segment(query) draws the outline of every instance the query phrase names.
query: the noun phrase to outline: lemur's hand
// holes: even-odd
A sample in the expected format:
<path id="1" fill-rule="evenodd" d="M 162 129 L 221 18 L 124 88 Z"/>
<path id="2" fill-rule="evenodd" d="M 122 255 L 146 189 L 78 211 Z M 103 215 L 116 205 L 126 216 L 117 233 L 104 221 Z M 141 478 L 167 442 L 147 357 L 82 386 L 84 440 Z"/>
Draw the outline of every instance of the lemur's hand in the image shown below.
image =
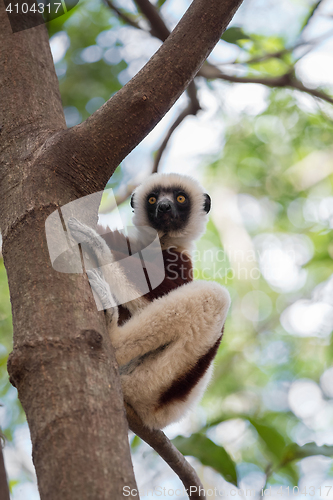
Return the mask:
<path id="1" fill-rule="evenodd" d="M 79 243 L 83 244 L 84 249 L 88 249 L 88 253 L 95 253 L 99 261 L 99 265 L 103 265 L 99 257 L 104 257 L 110 255 L 110 251 L 107 246 L 98 233 L 88 226 L 82 223 L 78 220 L 73 217 L 68 220 L 68 227 L 73 238 Z"/>
<path id="2" fill-rule="evenodd" d="M 90 285 L 101 301 L 103 309 L 108 309 L 116 305 L 111 293 L 110 288 L 108 284 L 104 279 L 101 273 L 98 269 L 87 271 L 88 276 Z"/>
<path id="3" fill-rule="evenodd" d="M 94 234 L 94 231 L 90 228 L 82 223 L 78 220 L 73 217 L 69 219 L 67 224 L 71 234 L 76 241 L 79 242 L 87 242 L 91 239 Z"/>

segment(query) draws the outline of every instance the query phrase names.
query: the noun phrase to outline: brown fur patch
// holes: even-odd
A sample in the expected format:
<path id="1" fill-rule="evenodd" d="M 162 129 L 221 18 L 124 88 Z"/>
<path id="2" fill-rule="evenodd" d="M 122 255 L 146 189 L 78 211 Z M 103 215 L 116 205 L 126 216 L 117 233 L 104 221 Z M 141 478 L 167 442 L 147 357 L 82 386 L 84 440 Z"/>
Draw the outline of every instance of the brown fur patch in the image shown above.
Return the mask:
<path id="1" fill-rule="evenodd" d="M 120 326 L 124 324 L 127 320 L 131 318 L 131 314 L 130 314 L 129 310 L 121 305 L 119 305 L 118 308 L 118 315 L 119 313 L 118 320 L 118 326 Z"/>
<path id="2" fill-rule="evenodd" d="M 177 251 L 173 249 L 167 249 L 162 251 L 164 263 L 165 277 L 161 284 L 156 287 L 155 289 L 144 295 L 150 302 L 157 298 L 164 296 L 172 290 L 192 281 L 193 279 L 193 269 L 190 257 L 183 253 Z"/>
<path id="3" fill-rule="evenodd" d="M 127 259 L 126 266 L 122 266 L 122 260 L 131 255 L 129 242 L 127 237 L 121 231 L 114 230 L 101 235 L 109 247 L 114 257 L 119 263 L 128 279 L 142 294 L 146 298 L 150 301 L 163 296 L 182 285 L 193 281 L 193 269 L 191 259 L 187 254 L 176 251 L 173 247 L 162 251 L 165 273 L 165 278 L 155 289 L 151 290 L 149 277 L 145 268 L 142 268 L 142 264 L 140 258 Z M 125 303 L 119 307 L 119 319 L 118 324 L 121 325 L 131 317 Z M 147 284 L 150 291 L 147 293 L 143 293 L 147 290 L 141 289 L 145 284 L 142 279 L 142 269 L 147 279 L 148 276 Z M 154 261 L 149 264 L 149 273 L 154 272 Z M 157 264 L 159 261 L 159 255 L 157 252 L 156 257 L 156 272 L 159 271 Z"/>
<path id="4" fill-rule="evenodd" d="M 162 393 L 159 399 L 158 406 L 154 409 L 157 410 L 166 405 L 176 401 L 185 401 L 190 392 L 204 375 L 209 367 L 216 354 L 222 338 L 224 329 L 223 325 L 221 335 L 214 344 L 204 355 L 199 358 L 194 366 L 186 373 L 174 381 L 168 389 Z"/>

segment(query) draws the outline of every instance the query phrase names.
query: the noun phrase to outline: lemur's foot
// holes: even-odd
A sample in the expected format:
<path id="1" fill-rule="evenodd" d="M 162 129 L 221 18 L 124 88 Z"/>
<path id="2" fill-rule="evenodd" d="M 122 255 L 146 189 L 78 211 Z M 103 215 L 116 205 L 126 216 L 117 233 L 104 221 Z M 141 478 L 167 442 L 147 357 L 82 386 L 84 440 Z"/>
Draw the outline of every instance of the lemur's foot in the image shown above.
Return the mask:
<path id="1" fill-rule="evenodd" d="M 76 218 L 73 217 L 69 219 L 67 224 L 71 234 L 76 241 L 81 242 L 89 242 L 92 238 L 94 234 L 93 230 L 76 219 Z"/>
<path id="2" fill-rule="evenodd" d="M 111 293 L 110 288 L 108 284 L 104 279 L 101 273 L 98 269 L 88 270 L 87 273 L 89 280 L 89 282 L 92 288 L 99 298 L 104 309 L 108 309 L 112 308 L 116 305 Z"/>

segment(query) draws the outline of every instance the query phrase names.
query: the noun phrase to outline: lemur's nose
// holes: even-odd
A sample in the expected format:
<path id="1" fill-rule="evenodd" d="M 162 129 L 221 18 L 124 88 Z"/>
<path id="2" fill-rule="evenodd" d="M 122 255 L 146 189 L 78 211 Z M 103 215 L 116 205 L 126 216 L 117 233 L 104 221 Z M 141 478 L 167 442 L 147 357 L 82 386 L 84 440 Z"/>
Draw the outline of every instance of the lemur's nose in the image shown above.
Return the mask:
<path id="1" fill-rule="evenodd" d="M 169 201 L 161 201 L 158 205 L 158 211 L 164 213 L 171 211 L 172 207 L 171 206 L 171 202 Z"/>

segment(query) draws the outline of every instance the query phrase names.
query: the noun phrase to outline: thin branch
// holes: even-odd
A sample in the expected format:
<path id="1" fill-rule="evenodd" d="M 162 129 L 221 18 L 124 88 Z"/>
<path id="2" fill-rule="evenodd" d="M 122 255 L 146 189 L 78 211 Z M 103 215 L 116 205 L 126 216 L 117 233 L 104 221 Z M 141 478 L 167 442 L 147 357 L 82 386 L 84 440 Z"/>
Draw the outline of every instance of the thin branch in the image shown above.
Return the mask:
<path id="1" fill-rule="evenodd" d="M 132 407 L 126 404 L 126 411 L 130 429 L 138 436 L 148 444 L 159 454 L 178 476 L 182 482 L 190 499 L 192 500 L 205 499 L 204 490 L 203 486 L 193 467 L 189 464 L 185 458 L 161 430 L 153 430 L 146 427 L 138 416 L 134 411 Z"/>
<path id="2" fill-rule="evenodd" d="M 288 86 L 301 91 L 309 94 L 315 97 L 319 98 L 328 102 L 333 105 L 333 98 L 329 96 L 326 92 L 315 89 L 312 89 L 304 85 L 304 84 L 296 78 L 292 80 L 292 84 Z"/>
<path id="3" fill-rule="evenodd" d="M 294 76 L 294 72 L 293 70 L 287 73 L 277 77 L 240 77 L 223 73 L 217 68 L 211 65 L 206 65 L 201 68 L 198 74 L 208 79 L 220 79 L 231 82 L 240 83 L 252 83 L 261 84 L 270 87 L 289 87 L 304 92 L 333 104 L 333 98 L 323 91 L 311 88 L 306 86 Z"/>
<path id="4" fill-rule="evenodd" d="M 308 49 L 301 57 L 297 59 L 297 61 L 305 55 L 316 46 L 333 35 L 333 30 L 329 30 L 329 31 L 319 36 L 309 40 L 300 41 L 294 45 L 288 48 L 284 48 L 274 52 L 262 54 L 261 56 L 256 56 L 252 58 L 245 61 L 240 62 L 236 60 L 223 64 L 240 64 L 244 65 L 253 64 L 265 61 L 272 58 L 280 58 L 284 55 L 288 54 L 301 47 L 310 46 Z"/>
<path id="5" fill-rule="evenodd" d="M 104 0 L 105 4 L 112 10 L 116 13 L 118 17 L 124 21 L 127 24 L 133 27 L 138 29 L 142 29 L 139 24 L 121 10 L 114 4 L 112 0 Z"/>
<path id="6" fill-rule="evenodd" d="M 305 19 L 302 26 L 301 33 L 303 33 L 306 28 L 309 24 L 312 19 L 316 13 L 319 6 L 321 5 L 322 1 L 323 0 L 319 0 L 312 6 L 308 15 Z"/>
<path id="7" fill-rule="evenodd" d="M 158 167 L 163 153 L 166 148 L 166 147 L 171 136 L 175 130 L 182 122 L 187 116 L 191 114 L 191 109 L 192 107 L 190 103 L 179 115 L 171 126 L 166 135 L 160 147 L 156 153 L 154 160 L 154 163 L 152 173 L 156 173 L 158 171 Z"/>
<path id="8" fill-rule="evenodd" d="M 148 0 L 135 0 L 135 2 L 140 11 L 141 11 L 149 22 L 151 27 L 151 34 L 160 39 L 163 43 L 167 39 L 170 34 L 170 30 L 167 27 L 159 13 L 158 9 Z"/>
<path id="9" fill-rule="evenodd" d="M 201 108 L 198 100 L 196 94 L 196 90 L 194 82 L 191 83 L 188 89 L 188 94 L 192 93 L 192 98 L 187 106 L 179 115 L 169 129 L 162 143 L 155 156 L 153 168 L 152 173 L 156 173 L 158 170 L 159 164 L 163 153 L 166 148 L 167 144 L 173 133 L 176 129 L 183 121 L 187 116 L 192 115 L 196 115 Z"/>
<path id="10" fill-rule="evenodd" d="M 102 206 L 104 207 L 99 209 L 99 214 L 107 214 L 111 212 L 117 208 L 128 199 L 129 199 L 131 195 L 134 190 L 139 184 L 133 185 L 128 184 L 125 191 L 120 194 L 115 195 L 114 201 L 109 204 L 106 204 Z"/>
<path id="11" fill-rule="evenodd" d="M 315 47 L 319 44 L 327 39 L 333 35 L 333 30 L 330 30 L 324 34 L 309 40 L 301 41 L 297 43 L 291 47 L 282 49 L 278 51 L 270 53 L 264 54 L 261 56 L 255 57 L 241 63 L 242 64 L 251 64 L 264 61 L 271 58 L 280 58 L 284 55 L 292 52 L 300 47 L 309 46 L 307 50 L 301 57 L 297 59 L 297 61 Z"/>
<path id="12" fill-rule="evenodd" d="M 281 58 L 282 56 L 291 52 L 297 47 L 302 44 L 297 44 L 297 45 L 290 48 L 285 48 L 271 53 L 267 53 L 260 56 L 254 57 L 237 64 L 253 64 L 263 62 L 269 59 L 274 58 Z M 235 60 L 234 63 L 236 62 Z"/>

